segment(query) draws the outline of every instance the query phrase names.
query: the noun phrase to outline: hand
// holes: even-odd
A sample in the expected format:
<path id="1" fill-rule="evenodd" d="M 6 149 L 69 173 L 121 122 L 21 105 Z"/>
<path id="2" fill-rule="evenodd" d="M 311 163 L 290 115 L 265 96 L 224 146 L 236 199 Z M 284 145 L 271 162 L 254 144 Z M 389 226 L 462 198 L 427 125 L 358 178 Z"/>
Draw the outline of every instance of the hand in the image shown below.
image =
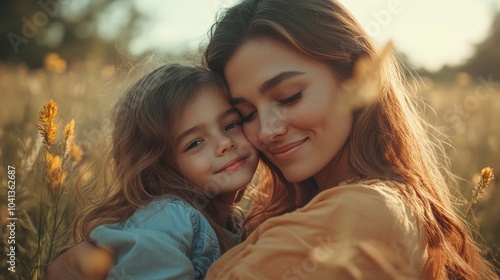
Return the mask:
<path id="1" fill-rule="evenodd" d="M 82 242 L 77 244 L 61 255 L 47 266 L 45 274 L 45 279 L 50 280 L 62 280 L 71 279 L 80 280 L 95 279 L 97 280 L 106 278 L 115 261 L 112 253 L 101 247 L 99 247 L 88 242 Z"/>

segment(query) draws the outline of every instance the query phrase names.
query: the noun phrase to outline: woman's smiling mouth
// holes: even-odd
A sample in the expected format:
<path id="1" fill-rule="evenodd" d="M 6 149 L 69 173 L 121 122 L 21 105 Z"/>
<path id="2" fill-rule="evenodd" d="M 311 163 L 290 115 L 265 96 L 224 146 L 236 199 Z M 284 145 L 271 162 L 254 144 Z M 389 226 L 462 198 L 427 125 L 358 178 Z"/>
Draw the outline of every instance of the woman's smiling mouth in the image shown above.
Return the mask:
<path id="1" fill-rule="evenodd" d="M 308 138 L 306 138 L 301 140 L 287 144 L 277 148 L 270 150 L 270 152 L 274 158 L 281 161 L 290 159 L 294 156 L 296 151 L 302 146 L 302 144 L 306 142 Z"/>

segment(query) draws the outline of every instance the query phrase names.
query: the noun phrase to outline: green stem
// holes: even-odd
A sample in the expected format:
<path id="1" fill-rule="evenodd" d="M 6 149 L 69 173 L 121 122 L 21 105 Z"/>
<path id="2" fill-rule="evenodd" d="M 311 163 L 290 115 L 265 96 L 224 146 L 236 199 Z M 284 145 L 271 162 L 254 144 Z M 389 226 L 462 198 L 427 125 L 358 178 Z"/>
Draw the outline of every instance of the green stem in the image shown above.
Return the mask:
<path id="1" fill-rule="evenodd" d="M 39 214 L 38 227 L 37 232 L 38 230 L 37 247 L 36 252 L 34 256 L 36 260 L 35 270 L 33 274 L 36 275 L 36 279 L 40 278 L 39 277 L 39 271 L 38 267 L 40 266 L 41 260 L 41 248 L 42 236 L 43 228 L 45 223 L 43 207 L 44 206 L 43 197 L 44 188 L 42 187 L 40 191 L 40 200 L 39 205 L 40 209 Z M 42 179 L 46 186 L 44 187 L 48 187 L 48 183 L 45 182 L 45 177 L 47 174 L 48 170 L 46 156 L 47 153 L 50 152 L 50 147 L 46 146 L 44 150 L 45 150 L 45 153 L 43 157 L 44 175 L 45 175 Z"/>
<path id="2" fill-rule="evenodd" d="M 48 262 L 52 261 L 52 253 L 56 232 L 58 229 L 58 209 L 60 199 L 63 193 L 63 177 L 65 169 L 66 159 L 66 151 L 68 143 L 65 138 L 63 146 L 63 152 L 61 162 L 61 176 L 57 185 L 57 189 L 54 191 L 56 195 L 53 196 L 51 208 L 53 209 L 53 221 L 52 228 L 50 234 L 50 242 L 48 256 Z"/>
<path id="3" fill-rule="evenodd" d="M 53 204 L 51 208 L 54 207 L 53 215 L 53 219 L 52 228 L 50 232 L 50 239 L 48 255 L 48 262 L 50 262 L 51 261 L 53 245 L 55 236 L 56 234 L 57 216 L 57 214 L 59 197 L 58 195 L 55 200 L 55 207 Z"/>

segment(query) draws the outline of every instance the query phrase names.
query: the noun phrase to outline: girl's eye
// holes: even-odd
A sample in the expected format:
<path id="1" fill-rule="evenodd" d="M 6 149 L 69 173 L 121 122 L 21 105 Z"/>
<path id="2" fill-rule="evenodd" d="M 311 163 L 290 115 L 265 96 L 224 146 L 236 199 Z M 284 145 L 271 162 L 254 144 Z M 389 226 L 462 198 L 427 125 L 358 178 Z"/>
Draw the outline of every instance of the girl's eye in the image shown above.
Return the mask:
<path id="1" fill-rule="evenodd" d="M 300 92 L 288 98 L 282 99 L 277 102 L 281 105 L 289 105 L 294 103 L 300 99 L 301 97 L 302 99 L 302 93 Z"/>
<path id="2" fill-rule="evenodd" d="M 241 126 L 241 122 L 237 121 L 234 121 L 230 123 L 225 127 L 225 129 L 223 130 L 227 131 L 233 129 L 233 128 Z"/>
<path id="3" fill-rule="evenodd" d="M 192 149 L 196 147 L 202 143 L 203 141 L 201 139 L 197 139 L 195 140 L 190 143 L 189 144 L 186 148 L 185 151 L 191 150 Z"/>
<path id="4" fill-rule="evenodd" d="M 253 112 L 245 116 L 242 115 L 241 119 L 242 121 L 242 123 L 248 122 L 252 121 L 256 113 L 256 111 L 253 111 Z"/>

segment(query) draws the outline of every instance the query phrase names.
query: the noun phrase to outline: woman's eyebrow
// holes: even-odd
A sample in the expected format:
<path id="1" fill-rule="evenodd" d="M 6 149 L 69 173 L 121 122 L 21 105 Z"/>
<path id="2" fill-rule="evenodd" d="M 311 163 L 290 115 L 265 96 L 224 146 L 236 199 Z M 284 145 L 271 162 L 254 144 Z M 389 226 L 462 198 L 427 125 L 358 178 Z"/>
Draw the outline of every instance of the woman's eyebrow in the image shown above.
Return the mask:
<path id="1" fill-rule="evenodd" d="M 259 92 L 264 93 L 277 85 L 283 81 L 294 77 L 300 75 L 305 74 L 305 73 L 297 71 L 285 71 L 278 74 L 270 79 L 266 81 L 259 87 Z"/>
<path id="2" fill-rule="evenodd" d="M 283 81 L 297 76 L 305 74 L 304 72 L 294 71 L 285 71 L 276 75 L 263 83 L 259 88 L 259 92 L 263 94 L 264 93 L 272 88 L 276 86 Z M 233 106 L 237 105 L 241 103 L 245 103 L 246 99 L 238 97 L 234 98 L 231 98 L 230 102 Z"/>
<path id="3" fill-rule="evenodd" d="M 233 106 L 246 102 L 247 101 L 243 98 L 231 98 L 230 100 L 230 104 Z"/>

